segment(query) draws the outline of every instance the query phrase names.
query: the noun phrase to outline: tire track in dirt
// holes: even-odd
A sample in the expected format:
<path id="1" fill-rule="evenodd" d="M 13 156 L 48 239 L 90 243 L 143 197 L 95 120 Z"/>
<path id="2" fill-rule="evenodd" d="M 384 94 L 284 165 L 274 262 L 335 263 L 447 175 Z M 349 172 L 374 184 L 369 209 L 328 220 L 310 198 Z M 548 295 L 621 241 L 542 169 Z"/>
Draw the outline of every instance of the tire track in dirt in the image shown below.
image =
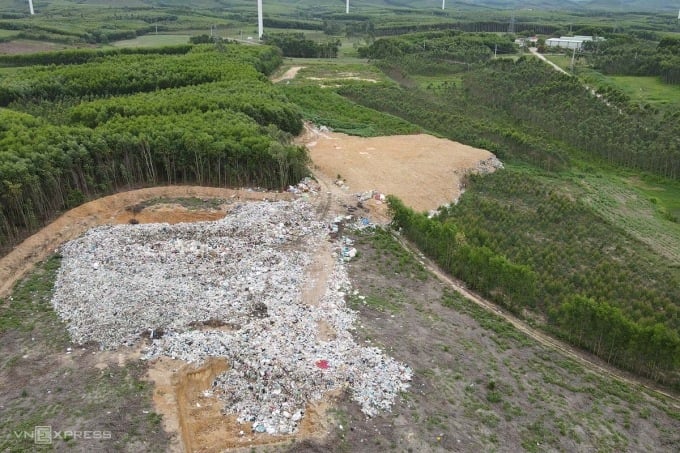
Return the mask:
<path id="1" fill-rule="evenodd" d="M 416 246 L 399 236 L 394 235 L 395 239 L 409 252 L 424 265 L 426 269 L 461 295 L 486 310 L 502 318 L 518 330 L 542 345 L 557 351 L 566 357 L 573 359 L 587 370 L 600 376 L 613 378 L 628 385 L 641 387 L 650 392 L 666 398 L 668 403 L 676 409 L 680 409 L 680 398 L 650 381 L 626 372 L 607 364 L 596 357 L 578 349 L 562 341 L 548 335 L 533 327 L 474 292 L 467 289 L 463 282 L 452 277 L 440 269 L 438 265 L 421 253 Z"/>

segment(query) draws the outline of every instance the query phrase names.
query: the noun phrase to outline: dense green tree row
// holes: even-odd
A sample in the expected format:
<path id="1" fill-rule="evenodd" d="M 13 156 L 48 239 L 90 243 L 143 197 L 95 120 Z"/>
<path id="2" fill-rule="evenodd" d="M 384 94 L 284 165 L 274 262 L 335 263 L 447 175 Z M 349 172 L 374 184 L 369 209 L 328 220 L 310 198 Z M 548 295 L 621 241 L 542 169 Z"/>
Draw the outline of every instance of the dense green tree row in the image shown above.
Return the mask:
<path id="1" fill-rule="evenodd" d="M 294 135 L 300 134 L 303 126 L 300 111 L 279 90 L 266 80 L 259 79 L 251 73 L 235 74 L 234 80 L 157 91 L 126 96 L 103 99 L 81 103 L 73 108 L 70 114 L 70 122 L 83 124 L 90 127 L 95 127 L 109 121 L 116 116 L 129 117 L 157 114 L 184 113 L 196 110 L 204 112 L 224 109 L 243 112 L 262 125 L 274 124 L 282 130 Z"/>
<path id="2" fill-rule="evenodd" d="M 633 321 L 619 309 L 605 302 L 599 302 L 583 296 L 573 296 L 563 303 L 551 316 L 554 322 L 571 342 L 590 350 L 610 363 L 617 363 L 655 380 L 668 383 L 677 383 L 680 366 L 680 336 L 663 324 L 642 325 Z"/>
<path id="3" fill-rule="evenodd" d="M 561 196 L 538 179 L 516 172 L 505 170 L 492 175 L 471 177 L 466 191 L 457 205 L 443 209 L 432 219 L 404 207 L 398 200 L 390 199 L 395 225 L 424 252 L 445 269 L 488 297 L 516 312 L 533 311 L 549 319 L 552 328 L 580 346 L 586 347 L 606 360 L 668 383 L 680 383 L 678 356 L 680 323 L 680 275 L 666 266 L 660 258 L 649 254 L 643 246 L 602 220 L 588 208 L 569 197 Z"/>
<path id="4" fill-rule="evenodd" d="M 263 35 L 263 40 L 266 44 L 278 47 L 286 57 L 310 58 L 337 58 L 338 53 L 341 43 L 337 40 L 319 43 L 306 38 L 304 33 L 271 33 Z"/>
<path id="5" fill-rule="evenodd" d="M 511 310 L 517 312 L 524 308 L 527 300 L 532 301 L 534 297 L 537 275 L 528 266 L 515 264 L 502 255 L 494 252 L 486 246 L 474 244 L 468 241 L 464 232 L 451 222 L 442 222 L 429 218 L 426 214 L 416 213 L 392 195 L 388 199 L 394 227 L 400 229 L 407 238 L 415 243 L 425 253 L 432 258 L 445 270 L 455 276 L 464 280 L 469 286 Z"/>
<path id="6" fill-rule="evenodd" d="M 29 53 L 27 54 L 12 54 L 0 55 L 0 66 L 17 66 L 21 67 L 35 65 L 58 65 L 81 64 L 97 59 L 118 55 L 145 55 L 149 54 L 170 55 L 174 54 L 181 55 L 188 53 L 193 47 L 189 45 L 176 45 L 178 46 L 156 47 L 123 48 L 103 49 L 71 49 L 59 51 Z"/>
<path id="7" fill-rule="evenodd" d="M 418 33 L 391 38 L 387 38 L 376 40 L 370 46 L 359 48 L 359 55 L 364 58 L 384 59 L 416 54 L 425 59 L 431 59 L 451 62 L 476 63 L 488 60 L 493 56 L 495 50 L 501 53 L 513 53 L 517 50 L 514 43 L 509 37 L 492 34 L 482 34 L 464 33 L 456 31 L 447 31 L 443 32 L 432 32 Z"/>
<path id="8" fill-rule="evenodd" d="M 245 114 L 228 111 L 191 112 L 183 114 L 162 114 L 124 118 L 118 117 L 95 129 L 80 126 L 52 126 L 30 116 L 2 109 L 0 113 L 0 228 L 0 248 L 4 249 L 27 230 L 34 229 L 61 209 L 73 206 L 92 196 L 138 185 L 185 183 L 224 186 L 257 185 L 273 188 L 280 188 L 300 180 L 306 173 L 307 158 L 304 149 L 287 145 L 281 141 L 280 131 L 275 127 L 263 128 Z"/>
<path id="9" fill-rule="evenodd" d="M 322 30 L 323 26 L 322 22 L 318 21 L 304 20 L 298 20 L 266 17 L 263 20 L 263 26 L 267 28 L 289 29 L 302 30 Z"/>
<path id="10" fill-rule="evenodd" d="M 508 32 L 508 22 L 490 21 L 462 21 L 458 22 L 444 21 L 445 22 L 425 23 L 418 23 L 398 24 L 386 22 L 378 25 L 375 31 L 376 36 L 392 36 L 424 31 L 445 30 L 453 29 L 467 32 L 480 33 L 504 33 Z M 530 22 L 520 22 L 515 23 L 515 31 L 520 31 L 529 30 L 535 33 L 548 34 L 553 34 L 562 27 L 551 24 L 542 24 Z"/>
<path id="11" fill-rule="evenodd" d="M 50 100 L 65 96 L 75 97 L 88 95 L 103 96 L 126 94 L 226 80 L 234 80 L 240 77 L 250 77 L 248 73 L 256 70 L 268 74 L 282 62 L 281 57 L 276 49 L 266 46 L 247 46 L 235 44 L 223 45 L 224 52 L 213 51 L 211 46 L 198 46 L 185 55 L 116 55 L 79 65 L 49 66 L 31 67 L 6 77 L 0 83 L 0 105 L 5 106 L 16 100 L 46 99 Z"/>

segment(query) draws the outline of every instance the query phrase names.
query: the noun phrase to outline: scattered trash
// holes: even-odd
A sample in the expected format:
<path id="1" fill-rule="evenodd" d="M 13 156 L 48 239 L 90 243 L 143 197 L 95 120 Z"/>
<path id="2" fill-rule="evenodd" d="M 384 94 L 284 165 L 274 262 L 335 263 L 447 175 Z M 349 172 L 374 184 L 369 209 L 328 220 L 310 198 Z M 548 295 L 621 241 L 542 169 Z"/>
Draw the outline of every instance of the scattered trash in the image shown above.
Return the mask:
<path id="1" fill-rule="evenodd" d="M 318 193 L 321 188 L 319 183 L 315 180 L 309 177 L 305 177 L 302 181 L 295 186 L 288 186 L 288 192 L 295 194 L 312 193 Z"/>
<path id="2" fill-rule="evenodd" d="M 143 334 L 149 343 L 144 358 L 151 359 L 162 356 L 199 364 L 211 357 L 224 357 L 229 363 L 229 369 L 216 377 L 209 392 L 224 401 L 224 413 L 235 414 L 240 423 L 252 423 L 254 433 L 287 434 L 296 432 L 308 403 L 321 399 L 328 391 L 349 387 L 352 397 L 368 417 L 390 409 L 398 393 L 409 388 L 412 370 L 384 354 L 379 348 L 357 345 L 351 334 L 357 315 L 345 305 L 345 295 L 352 293 L 344 262 L 358 254 L 350 239 L 338 237 L 335 246 L 336 259 L 323 295 L 314 307 L 302 302 L 301 293 L 307 282 L 306 270 L 327 237 L 329 225 L 316 219 L 315 209 L 303 199 L 290 202 L 256 202 L 237 205 L 229 216 L 219 221 L 169 225 L 165 224 L 116 225 L 96 228 L 61 248 L 63 257 L 52 302 L 58 315 L 66 322 L 74 343 L 98 342 L 104 350 L 137 343 Z M 317 340 L 318 322 L 326 321 L 336 334 L 331 341 Z M 355 218 L 351 216 L 340 216 L 336 227 Z M 239 326 L 228 330 L 223 326 Z"/>

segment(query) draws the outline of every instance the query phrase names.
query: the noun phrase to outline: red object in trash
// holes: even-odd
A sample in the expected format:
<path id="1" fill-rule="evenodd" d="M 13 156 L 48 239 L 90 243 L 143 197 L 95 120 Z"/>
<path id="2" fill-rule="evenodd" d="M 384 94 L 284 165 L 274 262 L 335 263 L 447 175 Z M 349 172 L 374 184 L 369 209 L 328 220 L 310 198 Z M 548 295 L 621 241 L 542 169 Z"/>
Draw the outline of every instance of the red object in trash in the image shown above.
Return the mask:
<path id="1" fill-rule="evenodd" d="M 319 368 L 323 369 L 327 369 L 329 368 L 329 364 L 327 360 L 319 360 L 316 362 L 316 366 Z"/>

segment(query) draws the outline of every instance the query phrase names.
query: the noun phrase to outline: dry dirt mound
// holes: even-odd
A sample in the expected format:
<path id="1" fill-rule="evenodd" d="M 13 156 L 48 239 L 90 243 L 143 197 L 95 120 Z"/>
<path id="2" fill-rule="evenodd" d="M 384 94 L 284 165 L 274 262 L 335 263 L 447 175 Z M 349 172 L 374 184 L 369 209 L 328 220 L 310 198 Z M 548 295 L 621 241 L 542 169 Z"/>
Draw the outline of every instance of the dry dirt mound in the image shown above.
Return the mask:
<path id="1" fill-rule="evenodd" d="M 338 175 L 344 180 L 350 193 L 359 193 L 374 190 L 397 196 L 407 205 L 418 211 L 429 211 L 456 200 L 460 196 L 463 175 L 471 171 L 493 171 L 500 163 L 491 152 L 425 134 L 366 138 L 351 136 L 340 133 L 320 131 L 308 125 L 306 133 L 300 141 L 307 145 L 317 176 L 328 181 L 337 179 Z"/>

